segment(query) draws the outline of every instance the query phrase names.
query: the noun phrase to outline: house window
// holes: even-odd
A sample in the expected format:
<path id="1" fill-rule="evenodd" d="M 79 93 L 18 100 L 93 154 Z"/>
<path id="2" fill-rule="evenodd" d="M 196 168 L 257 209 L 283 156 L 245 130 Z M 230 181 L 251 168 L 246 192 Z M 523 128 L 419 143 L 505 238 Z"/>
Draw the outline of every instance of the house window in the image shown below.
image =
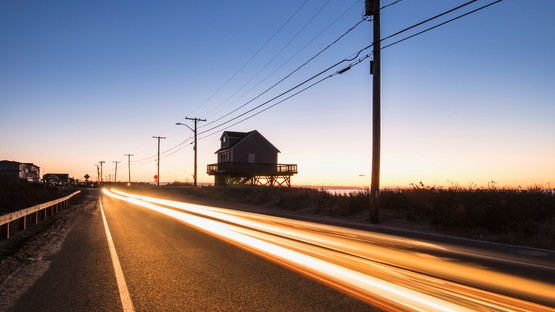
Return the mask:
<path id="1" fill-rule="evenodd" d="M 256 155 L 253 153 L 248 153 L 248 163 L 255 163 L 256 161 Z"/>

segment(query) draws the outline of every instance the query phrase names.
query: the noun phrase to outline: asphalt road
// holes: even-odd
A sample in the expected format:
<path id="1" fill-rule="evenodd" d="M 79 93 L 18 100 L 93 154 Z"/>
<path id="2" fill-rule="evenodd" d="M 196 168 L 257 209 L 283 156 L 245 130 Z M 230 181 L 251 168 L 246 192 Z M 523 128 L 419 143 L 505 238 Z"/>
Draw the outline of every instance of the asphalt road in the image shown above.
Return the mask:
<path id="1" fill-rule="evenodd" d="M 50 265 L 46 271 L 15 303 L 8 311 L 121 311 L 125 307 L 140 311 L 371 311 L 376 310 L 363 302 L 256 254 L 200 231 L 177 220 L 140 206 L 106 196 L 101 196 L 101 205 L 93 205 L 86 208 L 67 236 L 60 251 L 48 258 Z M 116 277 L 100 207 L 103 208 L 129 296 L 130 302 L 121 304 L 126 300 Z"/>

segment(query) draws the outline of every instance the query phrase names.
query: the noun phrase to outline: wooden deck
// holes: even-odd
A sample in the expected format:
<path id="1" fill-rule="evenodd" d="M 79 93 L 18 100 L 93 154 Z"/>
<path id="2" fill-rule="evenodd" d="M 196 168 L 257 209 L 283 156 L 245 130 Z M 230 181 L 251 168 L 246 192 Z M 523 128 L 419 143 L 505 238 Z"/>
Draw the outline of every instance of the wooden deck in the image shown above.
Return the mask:
<path id="1" fill-rule="evenodd" d="M 226 163 L 221 163 L 211 164 L 207 166 L 207 174 L 212 175 L 229 173 L 238 174 L 274 175 L 293 175 L 298 173 L 296 164 L 267 164 L 245 163 L 238 163 L 228 162 Z"/>
<path id="2" fill-rule="evenodd" d="M 280 186 L 286 186 L 290 187 L 291 176 L 298 173 L 296 164 L 268 164 L 246 163 L 240 163 L 228 162 L 226 163 L 221 163 L 211 164 L 207 166 L 207 174 L 215 176 L 215 185 L 257 185 Z"/>

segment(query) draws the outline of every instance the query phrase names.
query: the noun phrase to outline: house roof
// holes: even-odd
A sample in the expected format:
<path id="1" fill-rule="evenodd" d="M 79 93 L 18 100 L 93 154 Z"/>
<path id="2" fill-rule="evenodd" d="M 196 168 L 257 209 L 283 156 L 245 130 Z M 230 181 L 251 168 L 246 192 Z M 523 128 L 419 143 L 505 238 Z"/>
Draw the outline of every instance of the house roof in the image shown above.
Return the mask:
<path id="1" fill-rule="evenodd" d="M 225 131 L 223 132 L 222 136 L 227 134 L 228 137 L 233 138 L 238 138 L 242 139 L 244 138 L 256 130 L 252 130 L 254 131 L 247 132 L 243 132 Z"/>
<path id="2" fill-rule="evenodd" d="M 221 137 L 222 137 L 226 135 L 230 138 L 236 139 L 240 139 L 239 140 L 233 143 L 233 144 L 226 148 L 221 148 L 216 151 L 215 154 L 217 154 L 231 149 L 242 142 L 247 138 L 255 133 L 259 135 L 266 141 L 279 153 L 280 153 L 279 149 L 278 149 L 268 140 L 261 134 L 256 130 L 253 130 L 249 132 L 242 132 L 224 131 Z"/>
<path id="3" fill-rule="evenodd" d="M 41 167 L 39 167 L 33 163 L 24 163 L 16 161 L 2 160 L 0 160 L 0 163 L 4 163 L 21 164 L 30 166 L 34 166 L 39 168 Z"/>

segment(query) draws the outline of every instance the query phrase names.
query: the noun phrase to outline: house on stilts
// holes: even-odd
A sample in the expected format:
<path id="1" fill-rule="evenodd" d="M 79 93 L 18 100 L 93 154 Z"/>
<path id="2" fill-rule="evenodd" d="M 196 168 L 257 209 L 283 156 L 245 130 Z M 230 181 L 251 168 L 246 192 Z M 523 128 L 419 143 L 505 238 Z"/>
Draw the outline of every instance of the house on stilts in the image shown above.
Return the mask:
<path id="1" fill-rule="evenodd" d="M 207 165 L 207 174 L 215 176 L 215 186 L 236 185 L 248 185 L 291 186 L 291 177 L 297 173 L 297 164 L 278 164 L 278 156 L 279 150 L 256 130 L 248 132 L 240 132 L 224 131 L 220 139 L 221 147 L 216 151 L 218 163 Z"/>

